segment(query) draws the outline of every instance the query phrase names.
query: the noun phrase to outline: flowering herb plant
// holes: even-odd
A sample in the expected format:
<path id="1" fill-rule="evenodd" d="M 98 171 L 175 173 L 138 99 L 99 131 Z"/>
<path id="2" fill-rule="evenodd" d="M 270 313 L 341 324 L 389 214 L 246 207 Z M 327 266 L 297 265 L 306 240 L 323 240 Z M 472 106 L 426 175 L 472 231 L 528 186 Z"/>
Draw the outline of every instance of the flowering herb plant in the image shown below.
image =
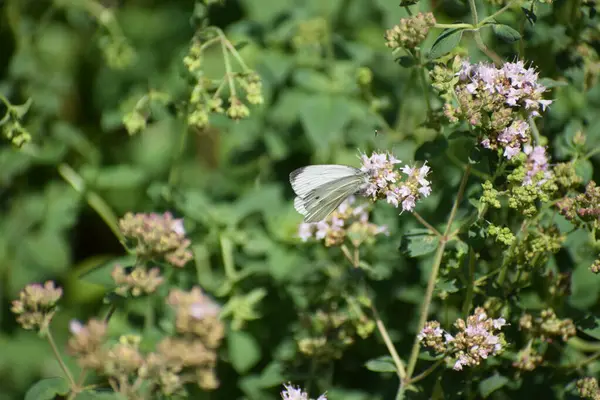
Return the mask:
<path id="1" fill-rule="evenodd" d="M 5 0 L 0 35 L 7 44 L 0 88 L 0 233 L 0 397 L 36 400 L 231 398 L 301 400 L 369 399 L 600 398 L 600 189 L 597 185 L 600 148 L 599 22 L 595 1 L 554 2 L 548 0 L 388 1 L 196 0 L 192 2 L 65 0 L 39 3 Z M 350 164 L 365 182 L 322 221 L 306 223 L 294 209 L 288 173 L 306 164 Z"/>

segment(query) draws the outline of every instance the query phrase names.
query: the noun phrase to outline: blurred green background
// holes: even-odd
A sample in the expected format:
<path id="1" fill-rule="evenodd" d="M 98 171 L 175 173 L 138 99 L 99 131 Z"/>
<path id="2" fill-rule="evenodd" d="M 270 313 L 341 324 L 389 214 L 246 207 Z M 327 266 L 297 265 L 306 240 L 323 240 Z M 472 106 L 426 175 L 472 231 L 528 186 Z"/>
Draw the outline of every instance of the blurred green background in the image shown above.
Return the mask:
<path id="1" fill-rule="evenodd" d="M 170 211 L 184 220 L 195 258 L 172 282 L 184 288 L 197 283 L 223 304 L 234 304 L 229 318 L 239 330 L 229 329 L 218 367 L 221 388 L 197 398 L 276 398 L 282 381 L 310 382 L 311 390 L 329 391 L 331 398 L 358 399 L 392 398 L 397 386 L 392 376 L 365 370 L 364 362 L 386 352 L 376 333 L 344 348 L 343 357 L 320 363 L 298 353 L 296 340 L 309 330 L 299 317 L 345 292 L 347 266 L 335 251 L 303 244 L 295 236 L 301 217 L 293 208 L 288 176 L 293 169 L 312 163 L 340 163 L 358 166 L 357 150 L 387 149 L 404 161 L 429 159 L 432 169 L 433 194 L 417 208 L 429 221 L 442 222 L 450 207 L 467 156 L 460 142 L 445 150 L 454 156 L 450 159 L 423 144 L 434 139 L 442 129 L 438 121 L 427 120 L 426 95 L 436 109 L 442 104 L 430 87 L 425 94 L 414 69 L 401 67 L 384 43 L 383 33 L 408 14 L 393 0 L 229 0 L 209 6 L 189 0 L 165 1 L 137 0 L 5 0 L 0 3 L 0 92 L 15 105 L 32 102 L 22 122 L 33 141 L 19 150 L 3 142 L 0 153 L 0 399 L 17 399 L 36 379 L 61 373 L 47 343 L 17 326 L 9 304 L 26 284 L 53 279 L 66 291 L 52 326 L 63 349 L 70 318 L 85 320 L 104 311 L 105 284 L 110 286 L 108 268 L 85 275 L 100 265 L 110 265 L 126 253 L 107 221 L 131 212 Z M 506 14 L 502 22 L 523 30 L 526 40 L 522 49 L 484 33 L 485 42 L 508 60 L 518 53 L 539 68 L 541 76 L 569 82 L 554 91 L 555 102 L 541 126 L 554 145 L 554 158 L 568 158 L 570 149 L 561 139 L 584 128 L 590 148 L 600 141 L 597 86 L 589 84 L 591 66 L 571 56 L 574 40 L 563 3 L 539 6 L 535 29 L 518 12 Z M 194 82 L 183 63 L 197 28 L 207 22 L 222 29 L 248 66 L 262 78 L 264 105 L 249 106 L 249 117 L 236 122 L 223 115 L 211 114 L 208 128 L 187 127 L 185 105 Z M 379 306 L 400 350 L 408 352 L 428 271 L 428 258 L 415 260 L 398 251 L 400 234 L 418 226 L 414 219 L 378 203 L 373 221 L 388 225 L 391 233 L 365 252 Z M 141 97 L 150 93 L 167 93 L 171 101 L 152 104 L 144 130 L 129 136 L 122 120 Z M 413 6 L 413 11 L 432 9 L 439 23 L 469 19 L 468 6 L 459 0 L 432 1 Z M 138 332 L 144 303 L 131 302 L 111 319 L 111 332 Z M 600 286 L 582 277 L 573 284 L 572 303 L 581 310 L 596 306 Z M 218 46 L 204 53 L 201 68 L 207 78 L 220 79 L 224 73 L 223 53 Z M 461 47 L 475 61 L 485 59 L 467 39 Z M 496 6 L 481 1 L 481 13 L 488 16 Z M 595 171 L 590 161 L 579 168 L 590 178 Z M 448 321 L 459 311 L 446 308 Z M 439 289 L 453 291 L 452 281 Z M 430 46 L 435 34 L 423 46 Z"/>

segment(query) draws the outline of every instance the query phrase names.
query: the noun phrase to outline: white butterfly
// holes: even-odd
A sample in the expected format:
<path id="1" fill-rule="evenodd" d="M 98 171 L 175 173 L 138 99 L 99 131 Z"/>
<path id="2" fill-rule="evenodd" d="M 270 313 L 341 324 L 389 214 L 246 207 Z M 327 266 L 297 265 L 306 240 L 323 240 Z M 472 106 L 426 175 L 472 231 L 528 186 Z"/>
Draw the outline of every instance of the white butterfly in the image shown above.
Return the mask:
<path id="1" fill-rule="evenodd" d="M 346 198 L 355 193 L 359 193 L 368 182 L 369 177 L 368 173 L 354 167 L 342 165 L 316 165 L 295 169 L 289 176 L 292 187 L 297 196 L 294 201 L 294 206 L 297 211 L 304 216 L 304 221 L 309 223 L 323 220 L 337 208 Z"/>

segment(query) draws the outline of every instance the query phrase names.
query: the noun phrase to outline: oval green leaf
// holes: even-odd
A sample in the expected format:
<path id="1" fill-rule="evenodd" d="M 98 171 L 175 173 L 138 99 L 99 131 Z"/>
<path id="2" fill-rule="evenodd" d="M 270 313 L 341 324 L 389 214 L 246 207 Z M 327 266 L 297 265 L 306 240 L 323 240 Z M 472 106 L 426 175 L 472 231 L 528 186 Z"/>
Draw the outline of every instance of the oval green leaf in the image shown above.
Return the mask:
<path id="1" fill-rule="evenodd" d="M 52 378 L 47 378 L 39 381 L 32 386 L 27 392 L 25 396 L 25 400 L 50 400 L 55 399 L 57 395 L 66 395 L 69 391 L 69 384 L 63 377 L 54 377 Z"/>
<path id="2" fill-rule="evenodd" d="M 370 360 L 365 364 L 366 368 L 371 371 L 378 372 L 392 372 L 397 373 L 397 370 L 395 366 L 391 357 L 389 356 L 383 356 L 378 358 Z"/>
<path id="3" fill-rule="evenodd" d="M 442 32 L 435 41 L 432 46 L 427 56 L 427 58 L 431 60 L 436 59 L 452 51 L 454 48 L 458 46 L 461 40 L 464 29 L 460 28 L 456 29 L 448 29 Z"/>
<path id="4" fill-rule="evenodd" d="M 503 41 L 508 43 L 512 43 L 521 39 L 521 35 L 518 31 L 507 25 L 501 24 L 494 24 L 492 28 L 496 36 Z"/>

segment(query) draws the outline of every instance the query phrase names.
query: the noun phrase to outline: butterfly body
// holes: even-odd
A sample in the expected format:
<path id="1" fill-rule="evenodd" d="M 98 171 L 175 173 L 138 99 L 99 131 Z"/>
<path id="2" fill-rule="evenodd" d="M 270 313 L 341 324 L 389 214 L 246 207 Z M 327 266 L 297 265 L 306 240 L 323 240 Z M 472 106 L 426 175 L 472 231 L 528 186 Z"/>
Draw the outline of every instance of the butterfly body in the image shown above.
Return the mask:
<path id="1" fill-rule="evenodd" d="M 368 173 L 350 166 L 330 164 L 332 165 L 316 165 L 299 168 L 290 173 L 290 183 L 297 196 L 294 201 L 294 206 L 297 211 L 304 216 L 304 222 L 317 222 L 323 220 L 332 212 L 347 198 L 353 194 L 360 193 L 368 183 L 369 178 Z"/>

